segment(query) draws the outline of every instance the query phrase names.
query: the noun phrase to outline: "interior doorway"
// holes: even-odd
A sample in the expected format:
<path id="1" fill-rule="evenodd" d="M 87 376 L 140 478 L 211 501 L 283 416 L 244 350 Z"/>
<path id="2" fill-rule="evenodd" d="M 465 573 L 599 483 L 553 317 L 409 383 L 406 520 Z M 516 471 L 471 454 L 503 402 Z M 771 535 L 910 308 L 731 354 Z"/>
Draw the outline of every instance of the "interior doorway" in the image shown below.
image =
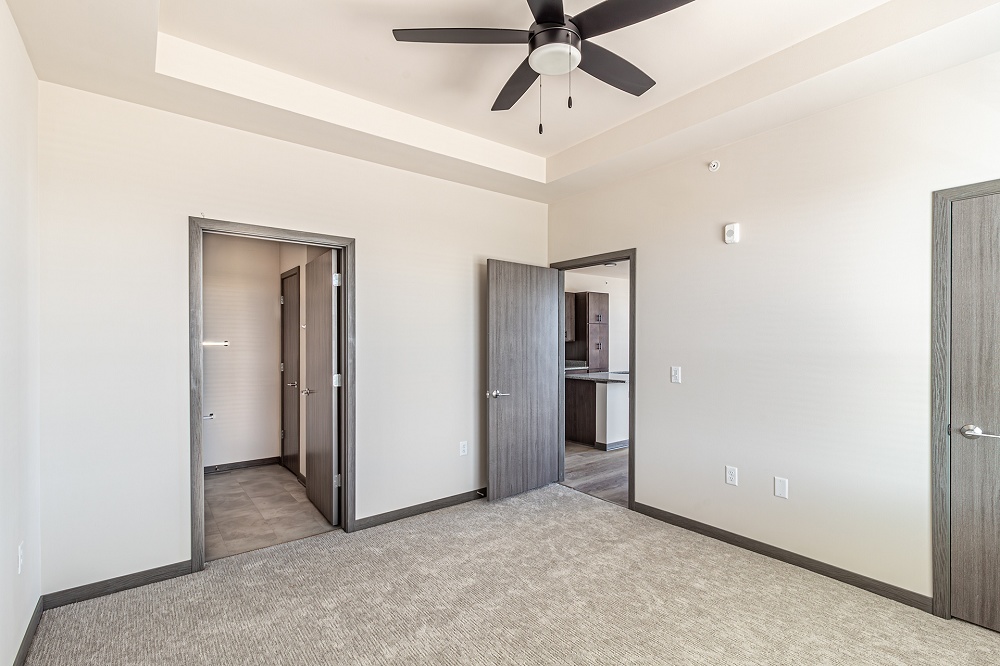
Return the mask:
<path id="1" fill-rule="evenodd" d="M 564 485 L 601 499 L 627 507 L 629 494 L 628 458 L 630 411 L 629 387 L 630 309 L 630 261 L 606 261 L 602 264 L 564 271 L 565 461 Z"/>
<path id="2" fill-rule="evenodd" d="M 489 259 L 487 263 L 487 434 L 488 499 L 497 500 L 557 482 L 567 482 L 567 382 L 566 370 L 567 316 L 565 271 L 621 263 L 628 269 L 627 369 L 617 371 L 619 381 L 601 383 L 627 386 L 627 437 L 621 440 L 613 427 L 610 440 L 606 422 L 602 424 L 603 434 L 597 435 L 597 404 L 594 398 L 594 440 L 627 460 L 627 508 L 635 507 L 635 275 L 636 251 L 632 249 L 557 263 L 548 268 Z M 603 352 L 607 338 L 600 338 L 602 331 L 595 329 L 597 352 Z M 627 371 L 627 382 L 620 381 Z"/>
<path id="3" fill-rule="evenodd" d="M 192 560 L 196 571 L 207 561 L 336 529 L 354 530 L 354 340 L 353 240 L 191 217 L 191 360 Z"/>
<path id="4" fill-rule="evenodd" d="M 934 232 L 932 357 L 933 605 L 935 615 L 954 617 L 1000 632 L 1000 403 L 997 387 L 1000 383 L 1000 335 L 1000 180 L 935 192 Z"/>

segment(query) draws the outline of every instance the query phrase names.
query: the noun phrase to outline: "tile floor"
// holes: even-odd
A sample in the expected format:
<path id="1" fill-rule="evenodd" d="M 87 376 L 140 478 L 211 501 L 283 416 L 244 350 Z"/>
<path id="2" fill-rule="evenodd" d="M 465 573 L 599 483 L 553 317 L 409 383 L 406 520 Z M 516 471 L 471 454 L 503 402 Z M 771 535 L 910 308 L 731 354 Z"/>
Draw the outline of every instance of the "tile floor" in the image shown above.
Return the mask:
<path id="1" fill-rule="evenodd" d="M 267 465 L 205 475 L 205 514 L 206 560 L 213 560 L 327 532 L 333 528 L 307 498 L 305 489 L 291 472 L 279 465 Z"/>
<path id="2" fill-rule="evenodd" d="M 628 503 L 628 448 L 605 452 L 594 447 L 567 441 L 566 446 L 564 485 L 584 493 L 627 507 Z"/>

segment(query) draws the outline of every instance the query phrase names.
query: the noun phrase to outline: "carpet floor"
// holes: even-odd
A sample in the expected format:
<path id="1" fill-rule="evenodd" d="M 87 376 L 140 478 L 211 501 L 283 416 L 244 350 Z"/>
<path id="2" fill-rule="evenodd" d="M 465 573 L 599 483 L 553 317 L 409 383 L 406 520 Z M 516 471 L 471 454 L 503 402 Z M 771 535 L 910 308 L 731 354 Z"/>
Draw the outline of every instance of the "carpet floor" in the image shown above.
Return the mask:
<path id="1" fill-rule="evenodd" d="M 45 612 L 28 658 L 28 665 L 281 664 L 694 664 L 843 665 L 996 665 L 1000 659 L 1000 635 L 959 621 L 947 621 L 792 566 L 660 522 L 557 484 L 496 503 L 478 501 L 347 535 L 338 531 L 213 562 L 200 573 Z"/>

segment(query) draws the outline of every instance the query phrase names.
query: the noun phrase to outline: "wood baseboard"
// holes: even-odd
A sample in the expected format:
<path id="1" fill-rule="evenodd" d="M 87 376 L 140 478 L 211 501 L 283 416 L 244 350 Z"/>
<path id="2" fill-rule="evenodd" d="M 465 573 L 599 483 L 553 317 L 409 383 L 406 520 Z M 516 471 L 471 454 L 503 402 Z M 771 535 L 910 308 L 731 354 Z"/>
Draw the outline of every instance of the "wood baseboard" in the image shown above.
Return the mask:
<path id="1" fill-rule="evenodd" d="M 928 613 L 932 612 L 932 598 L 801 555 L 746 537 L 653 507 L 636 502 L 634 506 L 635 511 L 669 524 L 755 552 L 842 582 Z"/>
<path id="2" fill-rule="evenodd" d="M 13 662 L 13 666 L 24 666 L 27 656 L 36 633 L 41 617 L 43 609 L 43 599 L 39 597 L 22 640 L 20 647 Z"/>
<path id="3" fill-rule="evenodd" d="M 204 470 L 206 474 L 212 473 L 229 471 L 239 469 L 276 464 L 280 464 L 282 458 L 278 457 L 267 458 L 229 463 L 220 465 L 206 466 Z"/>
<path id="4" fill-rule="evenodd" d="M 192 562 L 189 560 L 148 570 L 76 587 L 70 589 L 42 595 L 42 607 L 46 610 L 103 596 L 185 575 L 192 573 Z"/>
<path id="5" fill-rule="evenodd" d="M 355 520 L 354 531 L 358 531 L 410 517 L 486 497 L 486 488 L 464 493 L 372 516 Z"/>

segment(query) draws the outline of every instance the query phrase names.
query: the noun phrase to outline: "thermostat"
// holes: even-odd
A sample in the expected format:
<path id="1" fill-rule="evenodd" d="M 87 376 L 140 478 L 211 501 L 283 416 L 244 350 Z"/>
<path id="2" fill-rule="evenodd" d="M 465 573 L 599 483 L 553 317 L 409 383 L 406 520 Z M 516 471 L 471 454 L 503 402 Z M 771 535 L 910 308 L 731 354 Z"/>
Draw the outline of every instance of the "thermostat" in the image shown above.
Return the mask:
<path id="1" fill-rule="evenodd" d="M 725 233 L 724 237 L 725 243 L 730 244 L 738 243 L 740 239 L 740 225 L 736 223 L 725 225 Z"/>

